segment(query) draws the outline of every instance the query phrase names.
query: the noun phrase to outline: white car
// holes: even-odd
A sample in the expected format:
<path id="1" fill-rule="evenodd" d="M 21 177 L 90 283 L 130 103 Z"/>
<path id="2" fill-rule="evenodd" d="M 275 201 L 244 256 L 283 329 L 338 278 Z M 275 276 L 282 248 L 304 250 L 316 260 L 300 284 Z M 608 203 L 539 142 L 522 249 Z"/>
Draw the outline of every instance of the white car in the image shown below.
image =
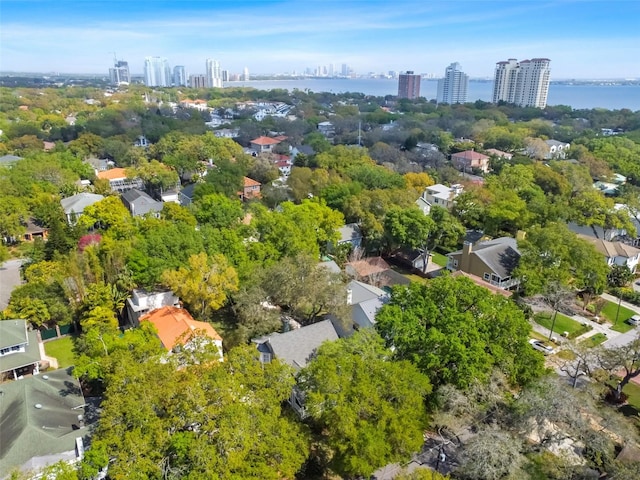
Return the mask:
<path id="1" fill-rule="evenodd" d="M 541 351 L 544 355 L 548 355 L 554 353 L 554 349 L 550 346 L 541 341 L 534 339 L 530 339 L 529 342 L 535 350 Z"/>
<path id="2" fill-rule="evenodd" d="M 636 326 L 640 325 L 640 315 L 634 315 L 628 319 L 627 320 L 626 322 L 631 325 Z"/>

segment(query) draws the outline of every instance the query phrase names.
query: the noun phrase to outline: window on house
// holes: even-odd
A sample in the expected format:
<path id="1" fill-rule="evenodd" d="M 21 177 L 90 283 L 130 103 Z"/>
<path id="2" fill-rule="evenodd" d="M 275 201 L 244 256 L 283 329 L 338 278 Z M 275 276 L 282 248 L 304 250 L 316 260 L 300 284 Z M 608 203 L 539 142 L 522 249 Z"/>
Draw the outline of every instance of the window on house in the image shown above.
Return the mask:
<path id="1" fill-rule="evenodd" d="M 485 272 L 483 276 L 484 280 L 485 280 L 489 281 L 491 277 L 491 275 L 490 274 Z"/>
<path id="2" fill-rule="evenodd" d="M 458 267 L 458 261 L 457 259 L 453 259 L 453 263 L 454 267 Z"/>
<path id="3" fill-rule="evenodd" d="M 261 364 L 262 363 L 270 363 L 271 359 L 271 355 L 272 354 L 268 353 L 261 352 L 260 357 Z"/>
<path id="4" fill-rule="evenodd" d="M 492 274 L 491 277 L 492 281 L 496 282 L 500 282 L 500 277 L 496 276 L 498 275 Z"/>

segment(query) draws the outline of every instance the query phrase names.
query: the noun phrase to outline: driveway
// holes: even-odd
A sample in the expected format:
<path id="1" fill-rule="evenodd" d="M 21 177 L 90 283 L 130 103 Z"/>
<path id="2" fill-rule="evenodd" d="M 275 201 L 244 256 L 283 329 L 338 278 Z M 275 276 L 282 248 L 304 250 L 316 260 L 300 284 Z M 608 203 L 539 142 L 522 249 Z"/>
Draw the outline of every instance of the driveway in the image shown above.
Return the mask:
<path id="1" fill-rule="evenodd" d="M 0 310 L 4 310 L 7 306 L 10 298 L 11 293 L 15 287 L 21 284 L 22 282 L 20 275 L 20 268 L 24 260 L 22 259 L 14 259 L 3 263 L 0 267 Z"/>

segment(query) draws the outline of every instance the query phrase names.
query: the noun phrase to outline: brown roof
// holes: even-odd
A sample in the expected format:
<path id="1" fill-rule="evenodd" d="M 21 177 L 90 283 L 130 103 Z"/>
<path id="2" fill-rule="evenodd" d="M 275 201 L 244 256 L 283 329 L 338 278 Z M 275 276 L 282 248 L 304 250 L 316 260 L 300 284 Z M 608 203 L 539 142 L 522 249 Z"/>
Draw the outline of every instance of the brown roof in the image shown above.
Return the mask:
<path id="1" fill-rule="evenodd" d="M 512 296 L 512 292 L 498 287 L 491 284 L 492 283 L 487 282 L 481 278 L 471 274 L 459 270 L 452 273 L 452 276 L 463 276 L 468 278 L 473 281 L 477 285 L 483 287 L 489 290 L 495 294 L 499 294 L 507 298 Z"/>
<path id="2" fill-rule="evenodd" d="M 251 144 L 262 145 L 260 146 L 271 145 L 275 145 L 281 143 L 281 140 L 277 140 L 277 139 L 264 136 L 261 136 L 253 140 L 251 140 Z"/>
<path id="3" fill-rule="evenodd" d="M 244 177 L 244 181 L 243 185 L 244 187 L 259 186 L 262 184 L 248 177 Z"/>
<path id="4" fill-rule="evenodd" d="M 194 320 L 187 310 L 171 306 L 165 306 L 152 311 L 140 318 L 140 321 L 149 321 L 155 326 L 159 337 L 163 345 L 167 350 L 171 350 L 178 344 L 183 344 L 189 341 L 197 330 L 203 331 L 206 336 L 215 340 L 223 340 L 210 323 Z"/>
<path id="5" fill-rule="evenodd" d="M 463 159 L 478 160 L 482 160 L 489 159 L 489 157 L 485 155 L 475 151 L 471 150 L 467 150 L 467 151 L 460 152 L 453 154 L 452 153 L 452 158 L 454 157 Z"/>
<path id="6" fill-rule="evenodd" d="M 97 178 L 111 180 L 127 178 L 127 176 L 124 168 L 115 168 L 103 171 L 97 173 Z"/>
<path id="7" fill-rule="evenodd" d="M 353 268 L 359 277 L 365 277 L 383 272 L 391 268 L 385 260 L 380 257 L 371 257 L 360 260 L 352 262 L 347 263 L 347 265 Z"/>
<path id="8" fill-rule="evenodd" d="M 630 258 L 640 254 L 640 249 L 623 243 L 618 241 L 612 242 L 582 234 L 577 234 L 578 237 L 594 245 L 597 251 L 608 258 L 613 258 L 617 257 Z"/>

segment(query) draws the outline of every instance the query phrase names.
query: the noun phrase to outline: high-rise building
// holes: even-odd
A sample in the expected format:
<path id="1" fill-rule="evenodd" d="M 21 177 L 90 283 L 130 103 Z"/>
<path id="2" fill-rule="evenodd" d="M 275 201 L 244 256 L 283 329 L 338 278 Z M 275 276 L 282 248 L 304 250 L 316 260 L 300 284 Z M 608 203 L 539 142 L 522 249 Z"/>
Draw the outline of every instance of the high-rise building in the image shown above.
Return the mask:
<path id="1" fill-rule="evenodd" d="M 175 66 L 173 70 L 173 86 L 187 86 L 187 78 L 186 71 L 184 66 Z"/>
<path id="2" fill-rule="evenodd" d="M 343 63 L 341 66 L 341 75 L 345 77 L 349 76 L 350 74 L 350 70 L 351 70 L 348 64 Z"/>
<path id="3" fill-rule="evenodd" d="M 145 85 L 148 86 L 170 87 L 172 83 L 171 72 L 167 59 L 162 57 L 146 57 L 144 64 L 144 71 Z"/>
<path id="4" fill-rule="evenodd" d="M 222 81 L 222 77 L 220 65 L 218 61 L 213 59 L 206 59 L 206 74 L 207 88 L 222 88 L 223 84 Z"/>
<path id="5" fill-rule="evenodd" d="M 189 76 L 189 87 L 194 88 L 208 88 L 207 76 L 202 74 L 193 74 Z"/>
<path id="6" fill-rule="evenodd" d="M 401 98 L 412 99 L 410 100 L 417 99 L 420 95 L 420 87 L 421 77 L 412 71 L 408 71 L 399 75 L 398 88 L 398 97 Z"/>
<path id="7" fill-rule="evenodd" d="M 451 64 L 446 68 L 444 78 L 438 80 L 437 99 L 438 103 L 454 104 L 467 102 L 468 84 L 468 76 L 460 70 L 460 64 L 456 62 Z"/>
<path id="8" fill-rule="evenodd" d="M 130 74 L 128 64 L 128 62 L 124 61 L 119 61 L 114 59 L 114 67 L 109 69 L 110 83 L 113 85 L 130 84 Z"/>
<path id="9" fill-rule="evenodd" d="M 242 80 L 245 81 L 245 82 L 250 80 L 249 70 L 248 67 L 244 67 Z"/>
<path id="10" fill-rule="evenodd" d="M 535 58 L 518 62 L 515 58 L 496 63 L 493 94 L 492 102 L 496 103 L 503 101 L 521 106 L 528 106 L 542 108 L 546 108 L 550 78 L 550 60 L 545 58 Z"/>

